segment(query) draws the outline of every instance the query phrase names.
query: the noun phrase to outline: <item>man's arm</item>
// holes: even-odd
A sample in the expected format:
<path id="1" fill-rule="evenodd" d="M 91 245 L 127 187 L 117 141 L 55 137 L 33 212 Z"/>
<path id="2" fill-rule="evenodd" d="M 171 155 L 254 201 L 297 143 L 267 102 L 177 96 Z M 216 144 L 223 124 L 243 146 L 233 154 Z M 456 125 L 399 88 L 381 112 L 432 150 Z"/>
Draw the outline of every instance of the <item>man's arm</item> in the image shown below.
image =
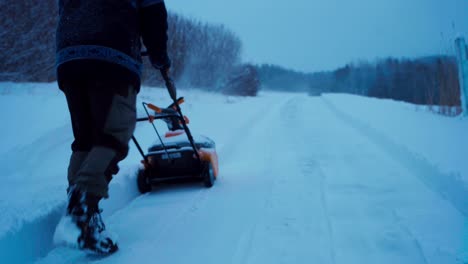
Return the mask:
<path id="1" fill-rule="evenodd" d="M 168 38 L 167 33 L 168 28 L 167 17 L 168 17 L 165 4 L 163 0 L 142 0 L 140 3 L 140 23 L 143 42 L 148 52 L 152 65 L 158 69 L 168 69 L 170 66 L 170 61 L 167 54 L 167 42 Z"/>

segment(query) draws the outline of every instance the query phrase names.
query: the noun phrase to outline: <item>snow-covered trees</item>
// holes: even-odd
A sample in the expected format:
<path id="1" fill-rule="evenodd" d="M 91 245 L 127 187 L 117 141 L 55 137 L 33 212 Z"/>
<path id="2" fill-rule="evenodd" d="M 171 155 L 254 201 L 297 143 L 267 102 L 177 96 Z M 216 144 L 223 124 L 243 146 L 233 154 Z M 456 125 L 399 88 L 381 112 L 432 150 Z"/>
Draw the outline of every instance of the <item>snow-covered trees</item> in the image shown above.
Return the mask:
<path id="1" fill-rule="evenodd" d="M 457 71 L 457 66 L 455 58 L 448 56 L 434 56 L 414 59 L 400 59 L 390 58 L 382 59 L 374 63 L 363 62 L 348 64 L 333 71 L 306 74 L 272 65 L 265 65 L 257 66 L 261 82 L 265 89 L 303 92 L 308 90 L 309 94 L 316 95 L 324 92 L 343 93 L 348 93 L 381 98 L 393 99 L 417 104 L 433 106 L 438 112 L 448 115 L 454 115 L 460 113 L 460 90 Z"/>
<path id="2" fill-rule="evenodd" d="M 375 97 L 394 99 L 418 104 L 444 106 L 449 107 L 459 107 L 460 103 L 459 88 L 456 63 L 453 57 L 436 56 L 414 60 L 404 60 L 388 59 L 377 63 L 375 70 L 369 72 L 371 76 L 374 75 L 375 81 L 371 83 L 368 89 L 368 95 Z M 441 112 L 445 114 L 449 114 L 445 108 L 441 108 Z"/>
<path id="3" fill-rule="evenodd" d="M 0 81 L 16 81 L 49 82 L 55 80 L 55 29 L 57 18 L 57 0 L 30 0 L 26 1 L 2 0 L 0 6 L 3 14 L 0 18 Z M 241 41 L 234 33 L 221 25 L 213 25 L 186 18 L 170 12 L 169 17 L 169 38 L 168 49 L 172 64 L 171 72 L 176 80 L 182 85 L 201 88 L 216 91 L 221 90 L 232 74 L 236 74 L 241 64 Z M 162 85 L 162 81 L 158 73 L 146 62 L 143 84 Z M 256 85 L 246 89 L 257 89 Z M 236 94 L 244 94 L 246 91 L 240 91 Z M 250 75 L 255 81 L 256 75 Z"/>
<path id="4" fill-rule="evenodd" d="M 55 44 L 54 39 L 57 9 L 55 0 L 29 0 L 25 1 L 3 0 L 0 3 L 0 9 L 2 13 L 0 17 L 0 80 L 19 81 L 41 81 L 39 82 L 51 81 L 55 79 L 54 65 L 55 59 Z"/>
<path id="5" fill-rule="evenodd" d="M 241 42 L 239 38 L 232 32 L 221 25 L 213 25 L 202 23 L 192 19 L 188 19 L 174 13 L 170 13 L 169 18 L 169 39 L 168 48 L 170 57 L 173 63 L 171 71 L 175 78 L 179 80 L 184 84 L 195 87 L 203 87 L 212 90 L 216 90 L 226 79 L 230 72 L 238 66 L 240 62 Z M 159 78 L 150 67 L 146 67 L 148 80 L 152 83 L 158 82 Z"/>

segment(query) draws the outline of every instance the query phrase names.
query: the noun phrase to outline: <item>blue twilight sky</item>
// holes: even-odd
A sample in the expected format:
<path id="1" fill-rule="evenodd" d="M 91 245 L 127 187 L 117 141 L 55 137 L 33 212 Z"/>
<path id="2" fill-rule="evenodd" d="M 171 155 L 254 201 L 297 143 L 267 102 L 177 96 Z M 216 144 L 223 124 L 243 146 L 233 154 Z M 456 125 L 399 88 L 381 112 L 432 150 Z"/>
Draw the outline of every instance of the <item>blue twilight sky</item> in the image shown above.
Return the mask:
<path id="1" fill-rule="evenodd" d="M 166 0 L 166 4 L 170 10 L 204 21 L 224 24 L 239 35 L 243 43 L 243 61 L 258 63 L 272 63 L 303 71 L 331 70 L 350 62 L 361 60 L 372 60 L 376 58 L 389 56 L 402 57 L 411 57 L 438 54 L 454 54 L 453 41 L 455 36 L 461 34 L 468 39 L 468 0 L 287 0 Z"/>

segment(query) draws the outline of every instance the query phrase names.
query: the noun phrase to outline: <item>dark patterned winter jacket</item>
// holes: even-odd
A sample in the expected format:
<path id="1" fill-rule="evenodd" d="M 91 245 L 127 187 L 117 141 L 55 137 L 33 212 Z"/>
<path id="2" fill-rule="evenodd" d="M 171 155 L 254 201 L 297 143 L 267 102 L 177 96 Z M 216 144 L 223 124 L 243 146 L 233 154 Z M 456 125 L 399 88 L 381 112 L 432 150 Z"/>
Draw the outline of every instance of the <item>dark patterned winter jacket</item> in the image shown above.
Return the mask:
<path id="1" fill-rule="evenodd" d="M 133 82 L 139 87 L 142 69 L 141 48 L 142 50 L 141 39 L 146 47 L 153 65 L 160 67 L 170 63 L 167 57 L 167 11 L 163 0 L 59 0 L 59 18 L 56 35 L 56 42 L 57 52 L 56 57 L 57 75 L 59 83 L 63 80 L 78 72 L 123 79 Z"/>

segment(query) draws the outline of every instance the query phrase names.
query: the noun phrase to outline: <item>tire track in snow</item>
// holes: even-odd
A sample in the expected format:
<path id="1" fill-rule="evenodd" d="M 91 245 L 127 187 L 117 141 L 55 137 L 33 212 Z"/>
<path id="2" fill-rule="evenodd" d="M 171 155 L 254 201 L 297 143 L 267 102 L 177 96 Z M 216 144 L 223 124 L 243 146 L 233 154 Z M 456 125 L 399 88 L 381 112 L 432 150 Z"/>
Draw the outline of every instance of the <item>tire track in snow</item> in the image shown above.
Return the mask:
<path id="1" fill-rule="evenodd" d="M 250 196 L 250 205 L 243 205 L 248 213 L 247 219 L 231 222 L 234 218 L 223 223 L 214 223 L 211 229 L 221 231 L 226 224 L 233 229 L 241 232 L 227 235 L 223 241 L 226 247 L 234 245 L 231 250 L 226 250 L 223 261 L 233 263 L 250 263 L 255 250 L 253 244 L 258 228 L 262 226 L 263 212 L 269 206 L 275 175 L 274 169 L 268 165 L 273 163 L 275 150 L 268 141 L 268 137 L 252 141 L 258 136 L 267 134 L 270 130 L 277 131 L 277 124 L 274 122 L 286 104 L 292 100 L 291 96 L 269 99 L 265 101 L 258 101 L 263 105 L 243 123 L 234 130 L 240 132 L 227 143 L 220 151 L 220 166 L 221 172 L 219 182 L 206 195 L 210 197 L 205 204 L 200 206 L 200 211 L 190 217 L 197 218 L 204 214 L 202 210 L 211 210 L 215 207 L 211 200 L 216 198 L 215 193 L 223 195 L 223 202 L 226 207 L 238 207 Z M 248 174 L 238 175 L 232 175 L 233 171 L 242 174 L 243 169 L 239 167 L 239 163 L 245 163 L 253 160 L 246 160 L 246 153 L 263 157 L 261 162 L 250 169 Z M 249 181 L 253 188 L 260 187 L 256 184 L 261 183 L 262 189 L 255 192 L 254 197 L 247 193 L 241 198 L 237 196 L 239 190 L 233 193 L 229 189 L 241 187 L 245 180 Z M 215 242 L 218 236 L 214 234 L 204 234 L 211 239 L 206 241 L 207 246 Z M 239 212 L 235 210 L 231 212 L 225 212 L 228 216 Z M 234 179 L 230 176 L 241 176 Z"/>
<path id="2" fill-rule="evenodd" d="M 333 226 L 331 220 L 327 203 L 327 196 L 325 188 L 326 176 L 326 175 L 319 171 L 321 181 L 320 182 L 321 201 L 327 225 L 328 235 L 329 233 L 330 247 L 330 255 L 332 262 L 332 263 L 336 263 L 336 254 L 335 250 L 334 233 Z"/>
<path id="3" fill-rule="evenodd" d="M 160 226 L 155 229 L 158 235 L 154 241 L 153 241 L 156 246 L 162 243 L 166 237 L 170 235 L 170 230 L 176 228 L 179 223 L 183 220 L 188 218 L 190 214 L 194 213 L 199 209 L 197 208 L 206 201 L 207 197 L 208 189 L 202 189 L 205 187 L 199 186 L 201 190 L 198 190 L 190 197 L 191 201 L 183 206 L 176 209 L 177 213 L 171 222 L 167 222 Z M 140 197 L 133 202 L 137 203 L 141 199 L 148 199 L 152 194 L 156 199 L 158 195 L 157 192 L 150 194 L 146 194 Z M 126 211 L 132 208 L 130 207 L 122 209 Z M 117 218 L 119 216 L 113 216 Z"/>
<path id="4" fill-rule="evenodd" d="M 402 220 L 400 218 L 397 214 L 394 208 L 391 211 L 396 223 L 398 223 L 398 224 L 401 228 L 413 241 L 415 247 L 418 250 L 421 257 L 425 264 L 427 264 L 429 263 L 419 240 L 415 237 L 409 228 L 403 224 Z"/>
<path id="5" fill-rule="evenodd" d="M 290 96 L 285 96 L 279 103 L 277 99 L 271 100 L 270 98 L 268 102 L 260 102 L 264 105 L 253 114 L 249 115 L 249 118 L 243 121 L 235 130 L 242 132 L 251 132 L 256 129 L 260 129 L 267 126 L 263 123 L 268 123 L 272 124 L 281 110 L 284 109 L 287 104 L 295 99 Z M 236 250 L 231 258 L 232 263 L 247 263 L 248 260 L 252 251 L 251 246 L 254 236 L 259 224 L 259 217 L 256 217 L 254 223 L 242 235 L 237 246 Z M 221 171 L 220 178 L 221 182 L 223 179 L 222 170 L 224 170 L 222 166 L 234 161 L 233 157 L 241 155 L 241 153 L 245 151 L 243 142 L 247 140 L 244 133 L 240 133 L 235 137 L 233 138 L 219 150 Z M 268 189 L 266 197 L 271 196 L 273 180 Z M 269 200 L 266 198 L 264 207 L 268 207 Z M 270 172 L 264 172 L 267 174 L 272 174 L 271 169 Z M 257 215 L 261 215 L 259 211 Z"/>
<path id="6" fill-rule="evenodd" d="M 304 117 L 309 113 L 301 111 L 303 106 L 309 103 L 307 95 L 296 94 L 281 107 L 275 121 L 279 126 L 274 126 L 274 136 L 275 154 L 270 166 L 272 181 L 272 185 L 264 200 L 265 206 L 264 210 L 258 217 L 253 232 L 243 239 L 248 242 L 247 252 L 242 261 L 232 263 L 304 263 L 304 261 L 314 260 L 318 263 L 333 263 L 334 245 L 327 230 L 327 222 L 321 198 L 320 185 L 320 176 L 317 172 L 315 164 L 311 164 L 303 152 L 304 146 L 309 144 L 308 135 L 309 130 L 304 129 L 309 125 Z"/>
<path id="7" fill-rule="evenodd" d="M 270 98 L 268 102 L 262 102 L 263 106 L 260 108 L 254 110 L 257 112 L 249 114 L 248 118 L 244 119 L 245 116 L 241 116 L 240 118 L 242 122 L 240 126 L 236 127 L 236 131 L 240 131 L 241 132 L 234 137 L 230 139 L 230 141 L 225 144 L 219 149 L 217 151 L 219 154 L 219 158 L 228 163 L 232 158 L 232 156 L 238 148 L 240 142 L 245 139 L 245 135 L 243 132 L 247 132 L 252 130 L 259 126 L 259 123 L 268 118 L 269 114 L 279 109 L 291 99 L 287 96 L 279 103 L 275 100 L 271 100 Z"/>
<path id="8" fill-rule="evenodd" d="M 408 180 L 422 186 L 418 188 L 422 197 L 433 199 L 444 213 L 444 215 L 426 208 L 413 208 L 422 212 L 407 211 L 403 214 L 406 218 L 397 216 L 395 209 L 390 210 L 394 225 L 405 234 L 422 263 L 445 263 L 458 257 L 460 253 L 453 246 L 457 247 L 458 240 L 457 235 L 460 229 L 460 216 L 466 218 L 468 210 L 468 193 L 465 186 L 450 175 L 442 173 L 438 168 L 419 156 L 411 152 L 406 148 L 393 141 L 389 138 L 369 125 L 355 118 L 339 109 L 331 102 L 325 98 L 321 98 L 331 113 L 350 127 L 365 137 L 403 169 L 414 179 Z M 448 227 L 441 226 L 439 231 L 432 231 L 433 227 L 426 224 L 435 221 L 451 223 Z M 384 239 L 388 239 L 391 247 L 393 229 Z M 409 210 L 403 206 L 392 205 L 399 210 Z M 435 218 L 428 222 L 423 217 L 433 217 Z M 415 197 L 415 204 L 419 203 Z M 425 194 L 424 190 L 428 190 Z"/>
<path id="9" fill-rule="evenodd" d="M 294 138 L 299 138 L 297 147 L 309 146 L 310 151 L 304 151 L 297 158 L 303 161 L 304 171 L 311 176 L 318 178 L 316 191 L 320 194 L 320 209 L 316 211 L 316 221 L 324 220 L 323 228 L 328 234 L 328 239 L 323 239 L 321 248 L 329 253 L 329 263 L 339 263 L 343 262 L 352 263 L 390 263 L 394 261 L 401 263 L 426 263 L 427 258 L 423 255 L 419 241 L 415 242 L 415 237 L 408 234 L 398 222 L 386 210 L 380 212 L 380 208 L 399 200 L 399 193 L 394 195 L 392 189 L 399 185 L 399 181 L 390 181 L 390 186 L 383 185 L 385 178 L 392 173 L 379 173 L 379 167 L 387 168 L 393 164 L 380 149 L 375 147 L 371 141 L 354 128 L 336 116 L 325 104 L 320 97 L 309 100 L 309 105 L 303 107 L 300 111 L 310 114 L 306 117 L 293 121 L 293 123 L 308 124 L 302 127 L 303 131 Z M 370 161 L 375 166 L 367 166 Z M 397 174 L 402 169 L 396 169 Z"/>
<path id="10" fill-rule="evenodd" d="M 326 183 L 326 176 L 320 169 L 319 164 L 305 154 L 297 155 L 298 167 L 299 165 L 302 169 L 301 173 L 311 175 L 318 177 L 320 206 L 323 213 L 323 218 L 325 222 L 328 234 L 328 242 L 329 255 L 331 263 L 336 263 L 336 257 L 333 228 L 327 203 L 327 197 L 325 185 Z M 313 131 L 310 131 L 310 124 L 307 115 L 311 114 L 299 107 L 302 103 L 302 108 L 303 106 L 311 103 L 311 102 L 309 97 L 298 97 L 295 102 L 289 105 L 288 108 L 287 120 L 285 120 L 285 125 L 289 127 L 293 126 L 295 123 L 295 130 L 298 134 L 297 141 L 292 144 L 292 148 L 299 148 L 304 144 L 312 146 L 315 145 L 310 141 Z"/>
<path id="11" fill-rule="evenodd" d="M 319 179 L 320 204 L 323 212 L 323 217 L 325 221 L 328 234 L 328 246 L 331 263 L 336 263 L 336 257 L 333 226 L 329 212 L 326 188 L 326 175 L 321 170 L 319 164 L 306 155 L 298 158 L 302 161 L 298 165 L 302 167 L 303 173 L 317 176 Z M 306 143 L 307 145 L 314 146 L 313 142 L 308 142 L 308 138 L 309 140 L 314 131 L 310 131 L 310 125 L 303 125 L 305 124 L 309 124 L 305 115 L 310 113 L 298 110 L 299 101 L 291 106 L 291 111 L 288 117 L 290 123 L 301 124 L 301 128 L 296 128 L 296 131 L 304 131 L 301 135 L 299 142 L 302 144 Z M 302 104 L 310 104 L 310 98 L 302 98 Z M 302 112 L 302 115 L 297 115 Z M 301 147 L 298 144 L 297 147 Z"/>
<path id="12" fill-rule="evenodd" d="M 252 263 L 252 256 L 256 254 L 254 243 L 255 240 L 258 235 L 258 231 L 262 226 L 264 218 L 263 213 L 271 204 L 271 198 L 277 175 L 272 166 L 267 165 L 275 162 L 273 157 L 277 149 L 275 148 L 268 153 L 269 157 L 263 172 L 264 175 L 269 175 L 269 179 L 263 183 L 267 185 L 264 189 L 263 200 L 259 209 L 252 218 L 253 222 L 247 224 L 239 239 L 238 239 L 236 248 L 231 257 L 230 263 Z M 252 137 L 252 130 L 262 129 L 266 127 L 274 127 L 274 129 L 270 129 L 275 132 L 279 130 L 275 122 L 282 111 L 294 98 L 288 95 L 280 100 L 280 102 L 274 101 L 266 103 L 258 112 L 243 125 L 240 131 L 249 131 L 249 136 Z M 228 148 L 232 157 L 237 157 L 237 161 L 242 156 L 243 148 L 241 147 L 246 144 L 239 144 L 239 143 L 250 139 L 244 137 L 231 141 L 231 148 Z M 263 146 L 258 142 L 260 144 L 251 146 L 253 148 L 262 148 Z M 272 141 L 266 144 L 273 144 Z M 227 160 L 228 163 L 232 158 Z M 255 124 L 253 128 L 251 124 Z M 273 104 L 275 107 L 271 108 Z M 265 123 L 269 124 L 271 125 L 265 125 Z"/>
<path id="13" fill-rule="evenodd" d="M 265 261 L 266 256 L 258 246 L 257 242 L 259 239 L 261 244 L 267 244 L 261 249 L 268 248 L 270 243 L 274 243 L 279 238 L 271 237 L 270 241 L 265 241 L 262 232 L 265 228 L 275 230 L 275 232 L 281 231 L 282 226 L 275 223 L 269 222 L 265 215 L 275 204 L 273 197 L 275 189 L 282 184 L 281 176 L 278 172 L 278 165 L 280 164 L 277 159 L 280 157 L 276 154 L 282 150 L 282 147 L 278 146 L 278 142 L 271 142 L 267 143 L 274 145 L 269 154 L 269 161 L 265 163 L 266 167 L 262 174 L 268 175 L 268 181 L 263 184 L 268 186 L 264 188 L 263 200 L 259 209 L 256 213 L 253 223 L 249 223 L 248 226 L 240 238 L 235 253 L 231 258 L 231 263 L 259 263 L 259 261 Z M 268 119 L 262 121 L 271 124 L 269 125 L 262 124 L 262 126 L 256 125 L 260 128 L 265 127 L 273 127 L 272 131 L 276 132 L 275 136 L 281 138 L 286 135 L 276 133 L 282 130 L 277 121 L 288 106 L 293 102 L 297 100 L 296 96 L 287 98 L 276 104 L 274 109 L 271 109 L 271 104 L 267 104 L 265 108 L 268 110 Z M 274 261 L 284 262 L 285 255 L 281 254 L 281 258 L 278 258 Z M 256 148 L 262 148 L 260 144 L 253 147 Z M 265 111 L 260 111 L 259 114 L 261 116 Z M 257 122 L 254 117 L 251 121 Z M 282 224 L 287 224 L 288 220 Z M 241 149 L 236 152 L 241 152 Z"/>
<path id="14" fill-rule="evenodd" d="M 336 116 L 347 124 L 354 128 L 364 135 L 386 152 L 394 159 L 410 171 L 429 188 L 445 200 L 449 202 L 464 216 L 468 218 L 468 191 L 465 184 L 451 175 L 442 173 L 438 168 L 430 163 L 426 160 L 412 153 L 406 148 L 398 144 L 367 124 L 352 117 L 346 114 L 333 105 L 329 100 L 323 98 L 323 100 L 328 107 Z"/>

